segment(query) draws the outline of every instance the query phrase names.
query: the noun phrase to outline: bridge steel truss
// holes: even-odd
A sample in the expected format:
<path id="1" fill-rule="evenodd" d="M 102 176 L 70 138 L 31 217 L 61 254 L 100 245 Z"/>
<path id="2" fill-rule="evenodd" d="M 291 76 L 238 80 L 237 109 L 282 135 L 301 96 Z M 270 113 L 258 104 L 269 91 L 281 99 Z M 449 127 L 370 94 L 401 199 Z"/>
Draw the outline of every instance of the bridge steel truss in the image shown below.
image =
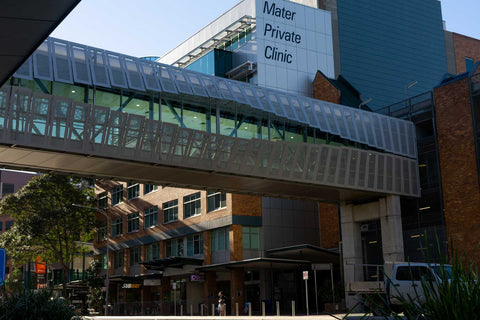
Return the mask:
<path id="1" fill-rule="evenodd" d="M 283 141 L 273 141 L 237 138 L 180 127 L 176 125 L 148 119 L 142 116 L 114 111 L 106 107 L 76 102 L 68 98 L 54 96 L 12 86 L 5 86 L 0 89 L 0 143 L 5 148 L 21 148 L 51 151 L 58 153 L 145 163 L 153 165 L 152 169 L 161 167 L 180 168 L 208 173 L 220 173 L 228 176 L 260 178 L 264 180 L 291 181 L 310 186 L 324 186 L 328 188 L 354 190 L 375 194 L 391 194 L 418 197 L 420 193 L 417 160 L 392 154 L 354 148 Z M 175 177 L 171 177 L 169 183 L 175 184 Z"/>

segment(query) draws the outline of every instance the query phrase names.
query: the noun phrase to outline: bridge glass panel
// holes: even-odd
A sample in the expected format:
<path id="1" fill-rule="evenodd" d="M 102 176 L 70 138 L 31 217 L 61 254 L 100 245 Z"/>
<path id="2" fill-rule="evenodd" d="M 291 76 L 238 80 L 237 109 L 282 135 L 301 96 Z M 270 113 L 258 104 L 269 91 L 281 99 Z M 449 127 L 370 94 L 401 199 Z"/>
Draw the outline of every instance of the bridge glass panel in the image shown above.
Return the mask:
<path id="1" fill-rule="evenodd" d="M 200 76 L 196 73 L 192 72 L 189 72 L 185 70 L 184 73 L 186 76 L 192 88 L 195 95 L 203 96 L 204 97 L 208 97 L 205 87 L 201 80 Z"/>
<path id="2" fill-rule="evenodd" d="M 211 122 L 208 112 L 205 108 L 201 107 L 192 107 L 186 109 L 184 105 L 183 116 L 183 122 L 186 128 L 204 131 L 205 132 L 211 132 Z"/>
<path id="3" fill-rule="evenodd" d="M 155 91 L 157 92 L 162 91 L 155 71 L 156 67 L 155 65 L 146 61 L 140 61 L 139 64 L 140 69 L 145 85 L 145 86 L 148 90 Z"/>
<path id="4" fill-rule="evenodd" d="M 286 113 L 281 102 L 280 102 L 276 92 L 269 90 L 266 93 L 267 96 L 272 106 L 273 111 L 276 115 L 286 117 Z"/>
<path id="5" fill-rule="evenodd" d="M 173 76 L 171 73 L 170 68 L 164 65 L 158 65 L 157 73 L 158 79 L 159 80 L 162 87 L 162 91 L 176 94 L 178 92 L 174 81 Z"/>
<path id="6" fill-rule="evenodd" d="M 73 70 L 73 77 L 75 82 L 90 85 L 92 84 L 92 78 L 90 72 L 90 62 L 88 58 L 88 52 L 86 47 L 84 46 L 74 44 L 70 44 L 69 47 L 71 53 Z"/>
<path id="7" fill-rule="evenodd" d="M 384 149 L 385 147 L 384 138 L 381 123 L 380 117 L 376 114 L 371 114 L 373 125 L 374 134 L 376 139 L 376 146 L 380 149 Z"/>
<path id="8" fill-rule="evenodd" d="M 145 91 L 145 87 L 143 81 L 142 76 L 140 72 L 140 68 L 136 60 L 133 59 L 126 56 L 124 60 L 128 84 L 128 86 L 132 89 L 133 89 L 141 91 Z"/>
<path id="9" fill-rule="evenodd" d="M 304 109 L 300 100 L 298 97 L 291 95 L 289 95 L 288 98 L 293 109 L 296 115 L 296 119 L 303 123 L 308 123 L 307 118 L 304 112 Z"/>
<path id="10" fill-rule="evenodd" d="M 55 79 L 57 81 L 59 81 L 73 84 L 73 77 L 71 63 L 71 55 L 70 51 L 66 42 L 58 40 L 51 41 L 53 62 Z"/>
<path id="11" fill-rule="evenodd" d="M 129 114 L 133 114 L 142 116 L 148 118 L 153 118 L 153 112 L 150 111 L 150 107 L 151 101 L 150 97 L 146 97 L 132 98 L 136 95 L 132 95 L 128 96 L 122 96 L 122 107 L 121 111 Z"/>
<path id="12" fill-rule="evenodd" d="M 125 64 L 124 57 L 117 54 L 111 53 L 110 52 L 106 54 L 107 58 L 107 65 L 109 73 L 112 86 L 123 88 L 127 89 L 128 87 L 126 78 L 125 73 Z"/>
<path id="13" fill-rule="evenodd" d="M 52 95 L 57 96 L 68 98 L 72 99 L 73 101 L 80 102 L 86 102 L 85 100 L 86 96 L 86 92 L 92 93 L 92 90 L 89 91 L 89 89 L 83 86 L 79 86 L 58 82 L 52 82 Z"/>
<path id="14" fill-rule="evenodd" d="M 187 80 L 183 69 L 175 68 L 171 67 L 170 70 L 172 74 L 179 92 L 191 95 L 193 94 L 192 88 Z"/>
<path id="15" fill-rule="evenodd" d="M 280 93 L 276 94 L 278 101 L 282 106 L 282 108 L 285 112 L 287 119 L 295 121 L 299 121 L 299 120 L 295 112 L 294 111 L 288 98 L 287 95 Z"/>
<path id="16" fill-rule="evenodd" d="M 318 126 L 322 131 L 326 132 L 330 132 L 330 129 L 328 125 L 326 115 L 325 115 L 320 101 L 314 101 L 310 100 L 313 105 L 313 111 L 317 119 L 318 125 Z"/>
<path id="17" fill-rule="evenodd" d="M 107 69 L 107 64 L 104 50 L 94 49 L 89 49 L 89 58 L 93 81 L 94 85 L 101 86 L 106 88 L 110 88 L 110 81 Z"/>
<path id="18" fill-rule="evenodd" d="M 95 104 L 100 106 L 107 107 L 113 110 L 121 110 L 121 96 L 118 94 L 113 93 L 97 89 L 96 92 L 95 100 Z"/>
<path id="19" fill-rule="evenodd" d="M 302 101 L 303 105 L 303 111 L 304 111 L 307 118 L 308 122 L 312 127 L 319 128 L 320 125 L 314 110 L 313 100 L 301 97 L 299 99 Z"/>
<path id="20" fill-rule="evenodd" d="M 202 80 L 206 90 L 207 90 L 209 96 L 213 98 L 221 99 L 223 97 L 222 96 L 217 87 L 213 78 L 205 75 L 199 75 L 199 76 Z"/>
<path id="21" fill-rule="evenodd" d="M 185 127 L 184 126 L 182 118 L 182 110 L 181 105 L 174 101 L 166 100 L 162 100 L 162 103 L 160 107 L 161 115 L 161 121 L 164 122 L 168 123 L 175 124 L 181 127 Z"/>
<path id="22" fill-rule="evenodd" d="M 359 142 L 366 144 L 367 144 L 367 140 L 364 126 L 363 125 L 362 117 L 361 116 L 361 112 L 358 110 L 352 110 L 354 116 L 355 126 L 358 134 L 358 138 Z"/>

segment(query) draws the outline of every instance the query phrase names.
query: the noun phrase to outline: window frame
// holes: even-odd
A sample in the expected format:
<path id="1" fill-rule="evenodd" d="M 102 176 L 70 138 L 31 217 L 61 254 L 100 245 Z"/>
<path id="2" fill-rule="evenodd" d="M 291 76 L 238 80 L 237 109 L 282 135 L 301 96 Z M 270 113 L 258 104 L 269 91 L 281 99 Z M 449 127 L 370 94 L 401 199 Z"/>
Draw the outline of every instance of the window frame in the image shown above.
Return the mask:
<path id="1" fill-rule="evenodd" d="M 127 215 L 127 233 L 130 233 L 139 231 L 140 227 L 140 217 L 139 212 L 135 212 Z"/>
<path id="2" fill-rule="evenodd" d="M 6 231 L 12 228 L 14 224 L 14 221 L 12 220 L 7 220 L 9 221 L 5 221 L 5 231 Z"/>
<path id="3" fill-rule="evenodd" d="M 131 200 L 140 196 L 140 184 L 138 183 L 127 183 L 127 200 Z"/>
<path id="4" fill-rule="evenodd" d="M 184 218 L 188 218 L 196 216 L 201 215 L 201 192 L 197 192 L 183 197 L 184 217 Z M 193 214 L 191 212 L 191 208 L 194 207 Z"/>
<path id="5" fill-rule="evenodd" d="M 229 250 L 229 229 L 227 228 L 218 228 L 220 229 L 215 229 L 211 231 L 211 251 L 213 252 L 217 252 Z"/>
<path id="6" fill-rule="evenodd" d="M 175 239 L 170 239 L 166 241 L 165 255 L 167 258 L 170 257 L 181 257 L 185 256 L 185 251 L 184 238 L 173 238 Z"/>
<path id="7" fill-rule="evenodd" d="M 139 263 L 141 260 L 141 246 L 137 246 L 137 247 L 130 248 L 129 257 L 129 265 L 131 266 L 139 264 Z"/>
<path id="8" fill-rule="evenodd" d="M 173 222 L 178 221 L 178 199 L 173 200 L 162 203 L 163 218 L 163 223 L 165 224 Z"/>
<path id="9" fill-rule="evenodd" d="M 120 250 L 118 251 L 114 251 L 113 262 L 113 268 L 116 269 L 122 267 L 124 267 L 124 250 Z"/>
<path id="10" fill-rule="evenodd" d="M 123 202 L 123 185 L 117 185 L 119 186 L 114 187 L 111 192 L 112 196 L 112 206 L 114 206 L 119 204 Z"/>
<path id="11" fill-rule="evenodd" d="M 154 243 L 148 244 L 146 247 L 146 261 L 150 261 L 157 260 L 160 258 L 160 246 L 158 242 L 156 242 Z"/>
<path id="12" fill-rule="evenodd" d="M 191 235 L 187 236 L 187 256 L 190 256 L 188 257 L 194 256 L 203 255 L 204 252 L 203 247 L 203 234 L 201 233 Z"/>
<path id="13" fill-rule="evenodd" d="M 254 250 L 260 250 L 262 246 L 261 245 L 261 232 L 260 227 L 254 226 L 242 226 L 242 247 L 243 249 Z M 252 236 L 258 236 L 258 248 L 252 246 Z M 255 230 L 255 232 L 251 231 Z M 248 238 L 248 242 L 247 244 L 247 240 Z"/>
<path id="14" fill-rule="evenodd" d="M 123 233 L 123 220 L 121 217 L 113 220 L 112 219 L 111 226 L 111 234 L 112 238 L 114 237 L 121 236 Z"/>
<path id="15" fill-rule="evenodd" d="M 157 191 L 158 189 L 158 185 L 148 184 L 144 184 L 144 190 L 143 195 L 148 194 L 154 191 Z"/>
<path id="16" fill-rule="evenodd" d="M 152 206 L 152 207 L 144 211 L 144 228 L 146 229 L 158 226 L 158 206 Z M 154 224 L 153 222 L 149 220 L 153 220 Z"/>
<path id="17" fill-rule="evenodd" d="M 105 191 L 98 194 L 97 195 L 97 205 L 99 209 L 104 209 L 108 207 L 108 193 L 109 192 Z"/>
<path id="18" fill-rule="evenodd" d="M 208 191 L 207 194 L 207 212 L 210 212 L 226 208 L 227 207 L 226 200 L 226 193 L 224 192 Z M 210 199 L 213 199 L 213 206 L 212 208 L 211 203 Z"/>

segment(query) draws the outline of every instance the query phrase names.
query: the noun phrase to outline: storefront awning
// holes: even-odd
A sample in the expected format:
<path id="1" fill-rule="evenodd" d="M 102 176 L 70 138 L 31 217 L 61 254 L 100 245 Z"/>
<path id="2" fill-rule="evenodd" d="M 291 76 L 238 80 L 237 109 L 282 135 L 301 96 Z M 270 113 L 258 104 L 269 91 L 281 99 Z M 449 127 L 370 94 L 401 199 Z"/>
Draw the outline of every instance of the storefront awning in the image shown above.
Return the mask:
<path id="1" fill-rule="evenodd" d="M 239 261 L 234 261 L 226 263 L 208 265 L 199 267 L 197 267 L 197 271 L 216 271 L 229 269 L 234 268 L 240 268 L 263 269 L 276 269 L 289 270 L 302 268 L 302 270 L 306 266 L 310 266 L 311 262 L 304 260 L 281 259 L 275 258 L 268 258 L 261 257 Z"/>
<path id="2" fill-rule="evenodd" d="M 309 261 L 313 263 L 328 263 L 339 264 L 339 253 L 332 251 L 319 247 L 307 244 L 302 244 L 300 245 L 290 246 L 276 249 L 266 250 L 266 255 L 273 258 L 288 259 L 301 260 L 305 260 Z"/>

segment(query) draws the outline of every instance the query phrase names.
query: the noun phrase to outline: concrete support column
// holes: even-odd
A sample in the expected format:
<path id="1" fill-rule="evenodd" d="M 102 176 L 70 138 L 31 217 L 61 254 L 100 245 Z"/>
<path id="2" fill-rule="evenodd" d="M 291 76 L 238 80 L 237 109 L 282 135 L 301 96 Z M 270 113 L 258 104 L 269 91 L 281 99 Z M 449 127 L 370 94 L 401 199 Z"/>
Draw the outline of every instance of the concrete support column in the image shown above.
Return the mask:
<path id="1" fill-rule="evenodd" d="M 404 253 L 403 238 L 401 214 L 401 210 L 400 197 L 395 195 L 390 195 L 379 200 L 380 209 L 381 231 L 383 251 L 383 255 L 385 263 L 392 262 L 404 261 Z"/>
<path id="2" fill-rule="evenodd" d="M 244 294 L 243 296 L 244 288 L 244 268 L 233 268 L 230 274 L 230 281 L 231 285 L 230 292 L 231 301 L 230 299 L 231 314 L 235 316 L 235 306 L 237 302 L 241 311 L 243 310 L 244 302 Z"/>
<path id="3" fill-rule="evenodd" d="M 363 274 L 361 265 L 363 261 L 362 252 L 360 228 L 360 223 L 354 221 L 354 206 L 342 203 L 340 207 L 341 230 L 342 234 L 342 250 L 343 258 L 344 278 L 344 282 L 346 286 L 350 283 L 356 281 L 363 281 Z M 346 295 L 346 304 L 348 308 L 352 308 L 358 301 L 360 297 Z"/>
<path id="4" fill-rule="evenodd" d="M 216 297 L 216 272 L 214 271 L 207 271 L 205 272 L 204 293 L 205 300 L 204 302 L 207 307 L 207 309 L 212 301 L 215 301 Z"/>

